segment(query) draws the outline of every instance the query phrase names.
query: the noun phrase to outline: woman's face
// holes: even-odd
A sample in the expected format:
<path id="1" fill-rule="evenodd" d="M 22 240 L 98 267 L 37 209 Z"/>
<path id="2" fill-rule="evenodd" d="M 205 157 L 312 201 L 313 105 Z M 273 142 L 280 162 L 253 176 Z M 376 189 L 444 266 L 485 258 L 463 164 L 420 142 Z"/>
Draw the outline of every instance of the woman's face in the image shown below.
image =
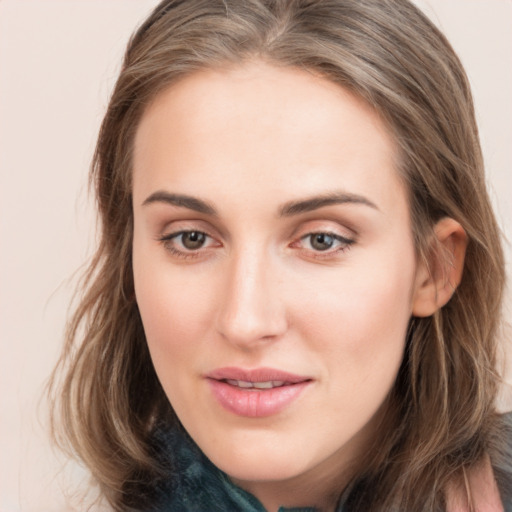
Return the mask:
<path id="1" fill-rule="evenodd" d="M 133 178 L 134 237 L 133 256 L 136 295 L 154 366 L 168 398 L 185 428 L 212 462 L 258 496 L 258 485 L 304 479 L 309 483 L 322 476 L 347 472 L 352 460 L 361 455 L 396 376 L 403 354 L 406 334 L 418 282 L 407 197 L 396 170 L 396 151 L 388 128 L 366 104 L 338 86 L 307 72 L 254 62 L 230 70 L 201 71 L 180 81 L 158 96 L 145 113 L 136 133 Z"/>

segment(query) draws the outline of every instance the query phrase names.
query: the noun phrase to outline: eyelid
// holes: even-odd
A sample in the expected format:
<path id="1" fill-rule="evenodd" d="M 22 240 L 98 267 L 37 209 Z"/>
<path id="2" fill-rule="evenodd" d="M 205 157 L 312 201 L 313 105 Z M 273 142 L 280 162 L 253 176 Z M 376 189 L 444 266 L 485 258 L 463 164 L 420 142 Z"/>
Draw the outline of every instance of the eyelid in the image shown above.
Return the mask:
<path id="1" fill-rule="evenodd" d="M 159 241 L 167 241 L 175 239 L 184 234 L 191 233 L 197 233 L 204 234 L 207 238 L 211 239 L 215 239 L 205 231 L 197 229 L 181 229 L 179 230 L 173 231 L 163 235 L 159 237 L 158 238 Z"/>
<path id="2" fill-rule="evenodd" d="M 182 228 L 171 231 L 157 237 L 157 239 L 171 255 L 183 259 L 188 259 L 199 258 L 204 255 L 204 253 L 213 247 L 219 247 L 223 245 L 219 242 L 216 244 L 211 244 L 212 241 L 216 242 L 216 238 L 203 229 L 199 229 L 191 227 L 189 228 Z M 199 247 L 195 250 L 184 247 L 179 248 L 174 243 L 174 241 L 184 234 L 193 232 L 200 233 L 204 235 L 210 242 L 207 246 L 203 246 Z"/>
<path id="3" fill-rule="evenodd" d="M 332 259 L 338 257 L 351 248 L 356 242 L 355 236 L 346 236 L 339 233 L 339 230 L 319 226 L 318 228 L 310 229 L 299 236 L 295 237 L 294 241 L 288 246 L 302 252 L 304 256 L 318 261 Z M 312 247 L 303 247 L 304 241 L 315 235 L 327 235 L 333 238 L 335 241 L 334 247 L 323 250 L 319 250 Z"/>
<path id="4" fill-rule="evenodd" d="M 306 257 L 311 257 L 317 259 L 332 258 L 345 251 L 357 241 L 357 234 L 345 225 L 329 219 L 316 219 L 300 224 L 291 235 L 291 241 L 287 245 L 304 253 Z M 223 246 L 222 237 L 216 230 L 209 230 L 203 221 L 187 220 L 179 220 L 168 223 L 156 238 L 164 247 L 170 253 L 174 256 L 184 259 L 206 257 L 212 250 Z M 332 246 L 324 249 L 312 246 L 306 247 L 307 240 L 315 235 L 327 235 L 334 240 Z M 204 244 L 196 248 L 187 248 L 181 235 L 194 232 L 204 235 L 206 240 Z"/>
<path id="5" fill-rule="evenodd" d="M 355 239 L 344 236 L 332 231 L 324 230 L 314 230 L 316 231 L 311 231 L 305 234 L 300 236 L 297 241 L 301 241 L 315 235 L 327 235 L 331 237 L 337 241 L 344 244 L 349 245 L 355 243 Z"/>
<path id="6" fill-rule="evenodd" d="M 292 237 L 296 239 L 315 233 L 322 233 L 329 234 L 349 240 L 356 240 L 358 236 L 358 231 L 353 224 L 346 219 L 335 217 L 324 217 L 318 218 L 305 219 L 304 221 L 297 225 L 292 234 Z"/>
<path id="7" fill-rule="evenodd" d="M 164 238 L 170 238 L 185 232 L 191 232 L 193 231 L 202 233 L 216 240 L 223 238 L 222 235 L 217 228 L 211 225 L 211 223 L 201 218 L 188 217 L 168 219 L 155 226 L 155 237 L 158 241 Z"/>

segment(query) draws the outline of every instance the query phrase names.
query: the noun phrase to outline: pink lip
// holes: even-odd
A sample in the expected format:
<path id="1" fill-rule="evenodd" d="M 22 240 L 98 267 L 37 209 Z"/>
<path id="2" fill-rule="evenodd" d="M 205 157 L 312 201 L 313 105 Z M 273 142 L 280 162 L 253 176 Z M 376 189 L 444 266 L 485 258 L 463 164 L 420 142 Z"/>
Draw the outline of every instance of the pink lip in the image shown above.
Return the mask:
<path id="1" fill-rule="evenodd" d="M 271 416 L 280 412 L 297 399 L 300 395 L 312 382 L 312 378 L 293 374 L 270 368 L 261 368 L 250 370 L 232 367 L 227 367 L 212 371 L 205 376 L 211 388 L 213 395 L 222 407 L 236 415 L 255 418 Z M 258 383 L 273 381 L 283 382 L 282 386 L 266 389 L 252 389 L 242 388 L 229 383 L 230 380 Z"/>

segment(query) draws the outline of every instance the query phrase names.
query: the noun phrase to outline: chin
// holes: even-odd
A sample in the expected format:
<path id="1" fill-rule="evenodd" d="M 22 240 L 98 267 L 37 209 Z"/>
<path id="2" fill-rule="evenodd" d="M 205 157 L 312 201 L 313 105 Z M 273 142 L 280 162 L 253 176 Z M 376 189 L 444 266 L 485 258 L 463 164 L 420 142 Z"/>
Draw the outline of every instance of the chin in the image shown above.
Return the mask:
<path id="1" fill-rule="evenodd" d="M 314 457 L 309 458 L 303 451 L 292 443 L 277 439 L 273 436 L 268 437 L 268 431 L 266 436 L 247 436 L 251 439 L 235 442 L 232 437 L 224 442 L 219 442 L 214 445 L 207 443 L 200 447 L 207 457 L 220 469 L 235 480 L 246 481 L 273 481 L 286 480 L 297 476 L 306 471 L 310 466 L 314 465 Z"/>
<path id="2" fill-rule="evenodd" d="M 305 471 L 296 461 L 291 458 L 284 459 L 281 457 L 277 458 L 271 456 L 265 460 L 256 460 L 239 456 L 225 460 L 213 461 L 215 465 L 235 481 L 258 482 L 263 482 L 282 481 L 292 479 Z"/>

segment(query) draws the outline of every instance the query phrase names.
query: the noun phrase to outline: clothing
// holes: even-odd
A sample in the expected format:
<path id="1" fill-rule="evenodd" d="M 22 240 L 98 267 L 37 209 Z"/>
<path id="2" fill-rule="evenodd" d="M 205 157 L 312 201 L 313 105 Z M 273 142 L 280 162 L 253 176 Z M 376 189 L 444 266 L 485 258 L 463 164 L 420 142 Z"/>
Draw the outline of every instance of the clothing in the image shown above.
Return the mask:
<path id="1" fill-rule="evenodd" d="M 175 429 L 170 431 L 159 428 L 155 437 L 155 447 L 166 447 L 159 454 L 172 453 L 172 473 L 168 477 L 157 482 L 149 499 L 152 504 L 143 512 L 267 512 L 263 506 L 254 496 L 233 484 L 226 475 L 210 462 L 190 438 L 186 434 Z M 278 512 L 315 512 L 315 508 L 309 507 L 291 508 L 281 507 Z M 343 498 L 337 508 L 335 512 L 349 512 Z M 504 512 L 512 512 L 512 500 L 504 499 Z M 508 417 L 512 426 L 512 413 Z M 161 457 L 161 462 L 165 465 L 166 459 Z"/>

